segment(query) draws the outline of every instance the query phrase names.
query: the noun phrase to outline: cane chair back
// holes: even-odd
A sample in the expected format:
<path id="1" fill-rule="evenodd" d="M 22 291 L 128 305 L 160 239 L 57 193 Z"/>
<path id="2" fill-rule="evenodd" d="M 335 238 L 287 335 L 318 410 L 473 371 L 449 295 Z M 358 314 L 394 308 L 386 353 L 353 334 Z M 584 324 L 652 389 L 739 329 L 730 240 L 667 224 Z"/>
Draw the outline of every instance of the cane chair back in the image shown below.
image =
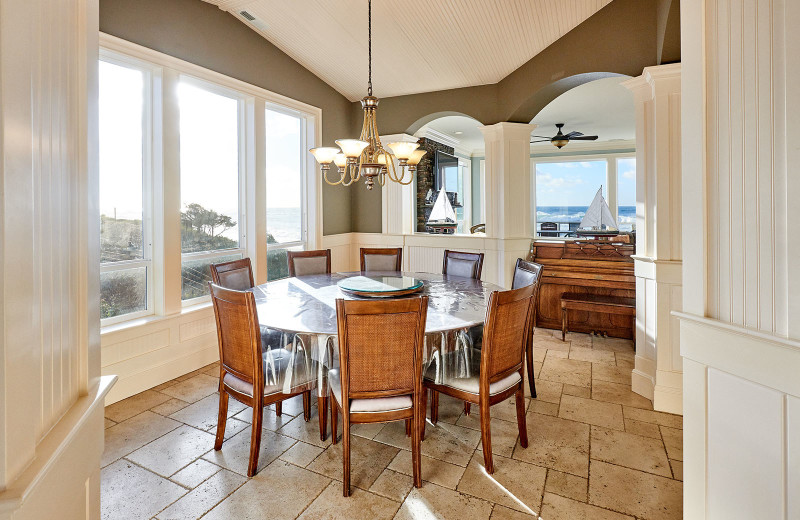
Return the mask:
<path id="1" fill-rule="evenodd" d="M 213 283 L 224 288 L 240 291 L 254 287 L 254 281 L 251 263 L 249 256 L 245 258 L 224 263 L 214 264 L 210 266 Z"/>
<path id="2" fill-rule="evenodd" d="M 507 376 L 513 372 L 520 370 L 522 366 L 525 349 L 530 331 L 530 316 L 535 286 L 531 285 L 507 291 L 499 291 L 491 293 L 487 314 L 486 324 L 484 330 L 481 365 L 481 387 L 485 383 L 488 390 L 488 385 Z"/>
<path id="3" fill-rule="evenodd" d="M 210 283 L 210 288 L 217 326 L 220 362 L 224 373 L 229 373 L 256 388 L 262 388 L 264 379 L 263 371 L 260 328 L 258 322 L 255 298 L 252 292 L 235 291 Z"/>

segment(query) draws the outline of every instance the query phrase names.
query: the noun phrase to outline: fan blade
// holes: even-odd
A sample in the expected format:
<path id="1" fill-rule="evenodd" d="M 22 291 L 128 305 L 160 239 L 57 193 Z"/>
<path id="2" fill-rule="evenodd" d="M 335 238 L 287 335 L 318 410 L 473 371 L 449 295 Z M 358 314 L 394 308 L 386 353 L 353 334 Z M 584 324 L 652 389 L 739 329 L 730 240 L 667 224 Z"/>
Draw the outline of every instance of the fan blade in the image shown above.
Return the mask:
<path id="1" fill-rule="evenodd" d="M 546 142 L 551 142 L 551 141 L 548 137 L 548 139 L 539 140 L 530 142 L 531 144 L 535 143 Z"/>
<path id="2" fill-rule="evenodd" d="M 584 136 L 572 137 L 568 139 L 570 140 L 586 140 L 590 141 L 597 140 L 598 136 L 594 135 L 596 136 Z"/>
<path id="3" fill-rule="evenodd" d="M 585 135 L 580 132 L 574 131 L 567 134 L 566 133 L 566 137 L 569 138 L 582 136 Z"/>
<path id="4" fill-rule="evenodd" d="M 549 136 L 545 136 L 533 135 L 531 137 L 539 138 L 541 139 L 545 139 L 549 140 L 553 138 Z"/>

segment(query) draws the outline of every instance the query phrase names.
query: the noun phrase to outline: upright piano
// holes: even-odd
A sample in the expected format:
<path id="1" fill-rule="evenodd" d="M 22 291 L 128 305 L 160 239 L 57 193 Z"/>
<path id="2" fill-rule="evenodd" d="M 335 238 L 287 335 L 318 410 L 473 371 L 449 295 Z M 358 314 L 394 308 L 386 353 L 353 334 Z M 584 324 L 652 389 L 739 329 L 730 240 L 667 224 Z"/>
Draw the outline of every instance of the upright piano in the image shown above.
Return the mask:
<path id="1" fill-rule="evenodd" d="M 541 264 L 543 268 L 536 318 L 536 326 L 546 328 L 561 329 L 561 295 L 567 292 L 575 294 L 592 294 L 635 298 L 634 262 L 631 256 L 635 254 L 635 245 L 604 240 L 549 241 L 533 240 L 528 260 Z M 589 333 L 593 332 L 615 337 L 634 339 L 635 332 L 630 317 L 583 311 L 570 312 L 569 331 Z"/>

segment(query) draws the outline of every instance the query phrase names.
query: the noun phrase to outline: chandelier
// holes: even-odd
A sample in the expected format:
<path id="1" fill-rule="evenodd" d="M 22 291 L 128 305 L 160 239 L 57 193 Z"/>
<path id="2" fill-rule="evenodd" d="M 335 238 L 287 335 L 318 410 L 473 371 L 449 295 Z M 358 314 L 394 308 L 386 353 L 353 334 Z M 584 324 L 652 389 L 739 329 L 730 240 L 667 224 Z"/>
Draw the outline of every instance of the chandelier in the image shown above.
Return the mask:
<path id="1" fill-rule="evenodd" d="M 413 180 L 417 165 L 427 151 L 417 149 L 419 144 L 410 142 L 396 142 L 387 144 L 390 152 L 384 149 L 379 137 L 376 114 L 379 101 L 377 97 L 373 96 L 372 85 L 371 18 L 371 0 L 368 0 L 368 34 L 369 74 L 367 94 L 360 102 L 364 111 L 364 121 L 359 139 L 340 139 L 335 141 L 338 147 L 318 147 L 309 150 L 320 165 L 326 184 L 349 186 L 364 176 L 367 189 L 372 190 L 376 179 L 380 185 L 384 185 L 387 177 L 392 181 L 404 185 L 410 184 Z M 336 164 L 339 180 L 334 182 L 328 179 L 328 173 L 331 169 L 331 163 Z M 406 168 L 409 172 L 406 181 Z"/>

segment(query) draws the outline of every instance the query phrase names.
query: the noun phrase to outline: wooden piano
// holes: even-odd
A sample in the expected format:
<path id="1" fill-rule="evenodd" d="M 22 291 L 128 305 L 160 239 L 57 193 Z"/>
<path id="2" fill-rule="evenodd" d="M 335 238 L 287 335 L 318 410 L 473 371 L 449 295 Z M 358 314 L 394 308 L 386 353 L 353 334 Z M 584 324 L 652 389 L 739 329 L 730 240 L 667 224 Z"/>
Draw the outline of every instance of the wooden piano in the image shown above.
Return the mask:
<path id="1" fill-rule="evenodd" d="M 635 245 L 606 241 L 539 241 L 533 240 L 528 260 L 538 263 L 544 267 L 540 284 L 535 326 L 561 330 L 562 322 L 561 297 L 564 293 L 627 297 L 635 298 L 634 262 L 631 257 L 635 252 Z M 593 332 L 615 337 L 634 339 L 635 333 L 631 318 L 625 316 L 585 311 L 571 311 L 569 322 L 569 331 L 589 333 Z"/>

